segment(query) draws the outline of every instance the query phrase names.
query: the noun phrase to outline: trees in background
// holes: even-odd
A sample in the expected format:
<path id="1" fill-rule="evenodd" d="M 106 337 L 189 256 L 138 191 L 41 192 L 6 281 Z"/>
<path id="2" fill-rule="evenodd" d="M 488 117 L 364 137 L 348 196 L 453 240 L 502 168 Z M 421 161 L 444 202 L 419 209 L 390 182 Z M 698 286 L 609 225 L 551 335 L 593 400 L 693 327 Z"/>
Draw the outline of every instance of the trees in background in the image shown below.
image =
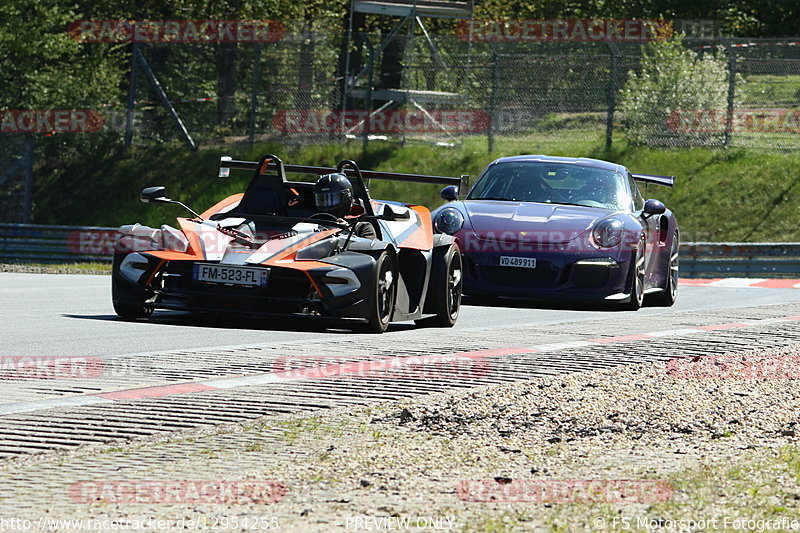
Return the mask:
<path id="1" fill-rule="evenodd" d="M 620 110 L 622 114 L 628 140 L 637 144 L 656 145 L 669 144 L 674 146 L 679 137 L 692 137 L 681 141 L 693 144 L 704 141 L 713 141 L 713 137 L 719 137 L 719 129 L 706 127 L 681 128 L 674 122 L 687 114 L 691 117 L 699 113 L 703 116 L 723 116 L 727 107 L 728 85 L 729 77 L 727 60 L 721 51 L 701 55 L 683 46 L 679 36 L 668 40 L 650 42 L 644 46 L 640 72 L 631 71 L 621 92 Z"/>
<path id="2" fill-rule="evenodd" d="M 298 2 L 294 0 L 188 0 L 173 2 L 150 0 L 4 0 L 0 9 L 0 65 L 4 80 L 0 87 L 0 109 L 48 109 L 93 107 L 104 104 L 120 104 L 125 101 L 130 65 L 130 45 L 81 43 L 72 40 L 66 32 L 67 23 L 80 19 L 195 19 L 274 19 L 284 21 L 288 31 L 311 32 L 322 30 L 342 32 L 342 21 L 349 11 L 349 0 Z M 708 3 L 691 0 L 560 0 L 477 0 L 475 18 L 549 18 L 566 17 L 715 19 L 720 21 L 724 33 L 740 36 L 775 36 L 796 34 L 800 25 L 800 3 L 795 0 L 722 0 Z M 237 89 L 237 56 L 241 48 L 235 44 L 219 44 L 212 55 L 213 69 L 208 70 L 209 55 L 191 53 L 176 47 L 156 53 L 151 59 L 155 70 L 164 65 L 187 72 L 186 84 L 193 84 L 192 89 L 211 87 L 218 97 L 217 121 L 231 121 L 233 111 L 227 107 Z M 367 32 L 386 31 L 392 21 L 368 16 L 362 27 Z M 453 31 L 453 22 L 436 20 L 436 31 Z M 311 41 L 306 44 L 306 57 L 311 58 L 316 54 Z"/>

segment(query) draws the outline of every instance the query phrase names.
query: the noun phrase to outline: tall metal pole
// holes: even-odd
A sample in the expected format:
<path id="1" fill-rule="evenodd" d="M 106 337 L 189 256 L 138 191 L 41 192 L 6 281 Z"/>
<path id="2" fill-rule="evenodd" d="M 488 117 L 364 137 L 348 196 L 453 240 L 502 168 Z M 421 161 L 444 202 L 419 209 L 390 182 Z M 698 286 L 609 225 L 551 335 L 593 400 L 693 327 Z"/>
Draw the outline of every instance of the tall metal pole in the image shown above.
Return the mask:
<path id="1" fill-rule="evenodd" d="M 136 49 L 136 59 L 141 64 L 146 76 L 172 118 L 185 141 L 191 150 L 197 150 L 196 144 L 190 135 L 186 127 L 172 104 L 169 100 L 166 93 L 143 55 Z"/>
<path id="2" fill-rule="evenodd" d="M 488 153 L 492 154 L 494 150 L 494 140 L 496 116 L 496 98 L 498 87 L 498 70 L 499 56 L 496 43 L 492 43 L 494 61 L 493 62 L 492 73 L 491 90 L 489 102 L 489 117 L 490 121 L 488 131 Z"/>
<path id="3" fill-rule="evenodd" d="M 260 59 L 261 47 L 260 43 L 254 43 L 254 62 L 252 83 L 251 92 L 251 101 L 248 122 L 248 140 L 250 149 L 252 149 L 254 142 L 254 135 L 257 107 L 258 92 L 260 83 Z"/>
<path id="4" fill-rule="evenodd" d="M 25 177 L 23 195 L 23 206 L 22 221 L 27 224 L 31 222 L 32 210 L 33 171 L 34 153 L 34 136 L 29 133 L 25 135 L 25 152 L 23 157 L 23 161 Z"/>
<path id="5" fill-rule="evenodd" d="M 344 74 L 342 82 L 341 108 L 342 114 L 340 118 L 340 127 L 341 131 L 344 131 L 345 120 L 344 116 L 346 109 L 347 97 L 349 90 L 350 63 L 352 36 L 353 30 L 354 0 L 351 0 L 350 7 L 347 36 Z"/>
<path id="6" fill-rule="evenodd" d="M 124 142 L 125 148 L 130 148 L 132 143 L 134 124 L 134 111 L 137 88 L 137 66 L 138 42 L 133 42 L 131 46 L 132 51 L 130 69 L 130 76 L 127 107 L 126 114 L 126 124 Z"/>
<path id="7" fill-rule="evenodd" d="M 369 49 L 368 78 L 367 92 L 366 96 L 365 109 L 367 113 L 367 118 L 364 123 L 363 129 L 362 150 L 362 154 L 366 156 L 370 130 L 372 107 L 372 93 L 374 69 L 375 50 L 370 41 L 368 36 L 364 35 L 364 41 L 367 45 Z"/>
<path id="8" fill-rule="evenodd" d="M 730 39 L 726 39 L 726 46 L 729 56 L 729 80 L 727 100 L 727 107 L 726 126 L 724 140 L 724 146 L 727 147 L 730 145 L 732 136 L 734 117 L 735 83 L 737 68 L 735 50 L 731 43 Z"/>
<path id="9" fill-rule="evenodd" d="M 606 135 L 605 144 L 606 148 L 610 148 L 613 140 L 613 122 L 615 111 L 617 86 L 618 64 L 619 55 L 616 43 L 611 42 L 607 42 L 609 49 L 611 58 L 610 67 L 608 91 L 608 103 L 606 123 Z"/>

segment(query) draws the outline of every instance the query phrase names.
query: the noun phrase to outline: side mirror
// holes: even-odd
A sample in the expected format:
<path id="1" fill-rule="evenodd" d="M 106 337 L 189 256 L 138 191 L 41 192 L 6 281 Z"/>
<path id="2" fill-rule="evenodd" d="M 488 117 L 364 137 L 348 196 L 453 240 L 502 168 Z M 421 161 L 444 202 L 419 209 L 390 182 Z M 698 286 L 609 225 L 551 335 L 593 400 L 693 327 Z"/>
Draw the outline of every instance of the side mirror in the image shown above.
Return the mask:
<path id="1" fill-rule="evenodd" d="M 440 192 L 440 197 L 446 201 L 449 202 L 457 200 L 458 196 L 458 189 L 455 185 L 451 185 L 443 188 Z"/>
<path id="2" fill-rule="evenodd" d="M 154 187 L 150 187 L 144 188 L 141 192 L 140 198 L 141 202 L 146 203 L 161 201 L 162 202 L 167 202 L 171 201 L 165 196 L 165 187 L 161 186 Z"/>
<path id="3" fill-rule="evenodd" d="M 194 217 L 203 221 L 203 218 L 189 207 L 179 201 L 170 199 L 165 196 L 165 187 L 161 186 L 154 187 L 148 187 L 143 189 L 140 196 L 140 201 L 144 203 L 156 202 L 165 203 L 170 203 L 182 206 L 191 213 Z"/>
<path id="4" fill-rule="evenodd" d="M 660 201 L 655 199 L 648 199 L 644 205 L 643 211 L 645 214 L 650 216 L 663 214 L 666 210 L 666 206 Z"/>

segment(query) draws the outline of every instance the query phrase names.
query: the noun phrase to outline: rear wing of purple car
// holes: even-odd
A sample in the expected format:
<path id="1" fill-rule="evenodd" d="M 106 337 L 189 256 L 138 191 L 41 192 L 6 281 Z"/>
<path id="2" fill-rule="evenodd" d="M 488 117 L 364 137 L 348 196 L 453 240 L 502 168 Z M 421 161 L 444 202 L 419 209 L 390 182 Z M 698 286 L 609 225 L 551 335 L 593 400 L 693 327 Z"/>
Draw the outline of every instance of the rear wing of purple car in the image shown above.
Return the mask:
<path id="1" fill-rule="evenodd" d="M 671 187 L 673 187 L 675 182 L 675 176 L 649 175 L 651 174 L 633 174 L 634 180 L 642 182 L 648 184 L 653 184 Z"/>

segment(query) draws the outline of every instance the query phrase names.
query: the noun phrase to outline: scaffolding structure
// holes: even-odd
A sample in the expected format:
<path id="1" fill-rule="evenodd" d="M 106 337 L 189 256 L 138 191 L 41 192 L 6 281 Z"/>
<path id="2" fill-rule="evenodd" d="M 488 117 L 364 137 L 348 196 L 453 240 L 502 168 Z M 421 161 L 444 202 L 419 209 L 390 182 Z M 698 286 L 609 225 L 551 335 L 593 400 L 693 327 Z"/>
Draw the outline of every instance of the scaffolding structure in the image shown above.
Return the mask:
<path id="1" fill-rule="evenodd" d="M 368 129 L 362 127 L 377 114 L 395 108 L 408 105 L 418 110 L 433 124 L 455 143 L 457 138 L 442 124 L 431 115 L 426 106 L 459 102 L 460 93 L 426 90 L 414 90 L 402 87 L 396 88 L 374 88 L 374 66 L 381 60 L 386 49 L 405 29 L 406 35 L 404 51 L 411 50 L 419 28 L 430 51 L 432 61 L 441 69 L 449 68 L 442 58 L 439 50 L 425 25 L 424 18 L 473 19 L 474 1 L 412 0 L 351 0 L 350 21 L 347 38 L 347 51 L 345 73 L 349 74 L 354 43 L 353 20 L 355 13 L 386 16 L 399 18 L 378 46 L 374 46 L 366 35 L 362 35 L 362 41 L 368 49 L 366 62 L 355 75 L 345 81 L 345 88 L 342 94 L 342 112 L 347 111 L 347 101 L 355 100 L 363 102 L 363 109 L 369 111 L 369 116 L 344 132 L 348 138 L 356 138 L 355 131 L 363 129 L 361 136 L 365 144 L 371 139 L 386 139 L 385 136 L 370 135 Z M 365 76 L 367 81 L 366 88 L 356 88 L 357 81 Z M 372 110 L 375 103 L 381 103 L 376 109 Z M 401 133 L 401 141 L 405 141 L 405 136 Z"/>

